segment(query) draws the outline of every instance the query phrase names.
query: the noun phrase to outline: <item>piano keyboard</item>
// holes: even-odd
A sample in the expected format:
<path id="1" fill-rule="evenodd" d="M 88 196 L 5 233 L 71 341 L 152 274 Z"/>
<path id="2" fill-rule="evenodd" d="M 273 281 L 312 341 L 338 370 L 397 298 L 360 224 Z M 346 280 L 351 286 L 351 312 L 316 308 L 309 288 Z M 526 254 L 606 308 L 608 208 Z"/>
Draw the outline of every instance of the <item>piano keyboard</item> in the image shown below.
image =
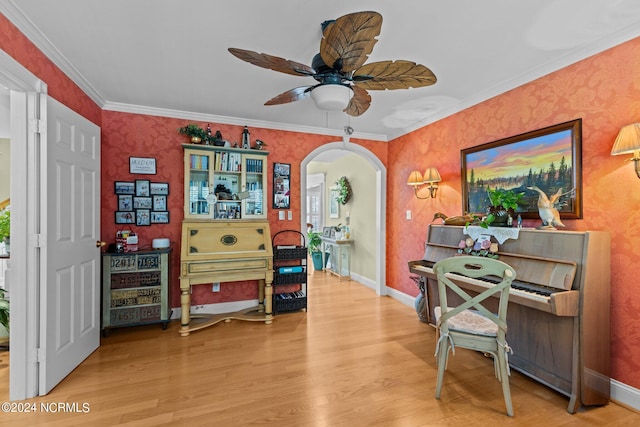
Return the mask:
<path id="1" fill-rule="evenodd" d="M 514 281 L 511 286 L 509 293 L 511 297 L 521 298 L 545 304 L 550 304 L 550 296 L 554 293 L 559 291 L 536 285 Z M 458 281 L 468 283 L 480 288 L 487 289 L 490 287 L 489 282 L 498 282 L 490 278 L 479 280 L 451 273 L 447 273 L 448 276 L 457 280 Z M 415 265 L 411 268 L 429 274 L 435 278 L 435 274 L 432 268 L 418 265 Z"/>

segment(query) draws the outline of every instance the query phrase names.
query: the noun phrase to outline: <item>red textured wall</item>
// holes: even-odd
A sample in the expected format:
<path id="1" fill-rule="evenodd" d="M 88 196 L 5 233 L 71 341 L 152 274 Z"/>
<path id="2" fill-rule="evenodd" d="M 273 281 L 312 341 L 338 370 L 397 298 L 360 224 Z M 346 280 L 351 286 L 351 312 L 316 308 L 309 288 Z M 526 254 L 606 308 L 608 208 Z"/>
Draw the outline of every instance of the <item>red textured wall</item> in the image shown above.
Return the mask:
<path id="1" fill-rule="evenodd" d="M 179 266 L 181 231 L 181 223 L 183 219 L 183 152 L 182 143 L 188 142 L 186 137 L 178 134 L 177 129 L 191 122 L 187 120 L 135 114 L 104 111 L 102 118 L 102 157 L 101 161 L 102 221 L 102 239 L 112 243 L 115 238 L 115 231 L 124 227 L 114 223 L 114 213 L 118 204 L 114 191 L 114 181 L 133 181 L 137 179 L 148 179 L 154 182 L 169 182 L 168 206 L 170 213 L 170 223 L 131 227 L 139 236 L 140 246 L 150 247 L 152 239 L 156 237 L 168 237 L 173 242 L 172 269 L 172 306 L 179 307 Z M 300 163 L 309 153 L 323 144 L 336 141 L 336 137 L 258 128 L 250 128 L 252 142 L 259 138 L 267 144 L 268 158 L 268 216 L 272 235 L 283 229 L 300 229 L 299 219 L 301 214 L 300 197 Z M 222 284 L 220 293 L 212 293 L 210 287 L 205 285 L 193 287 L 192 304 L 198 304 L 237 301 L 257 298 L 257 288 L 254 282 Z M 294 220 L 278 221 L 278 210 L 272 209 L 273 166 L 275 162 L 291 163 L 291 209 Z M 129 156 L 156 158 L 157 175 L 133 175 L 129 173 Z M 224 138 L 233 141 L 240 141 L 243 126 L 210 123 L 212 131 L 220 130 Z M 387 144 L 373 141 L 351 140 L 367 148 L 384 161 L 386 157 Z M 200 122 L 204 129 L 208 123 Z"/>
<path id="2" fill-rule="evenodd" d="M 640 257 L 640 182 L 625 156 L 611 156 L 610 151 L 618 131 L 624 125 L 640 121 L 640 42 L 639 38 L 582 61 L 392 141 L 389 148 L 389 184 L 387 192 L 388 256 L 387 261 L 388 283 L 407 293 L 418 294 L 414 283 L 409 280 L 406 261 L 422 257 L 427 225 L 438 210 L 451 216 L 462 214 L 459 150 L 577 118 L 583 118 L 583 219 L 564 221 L 568 230 L 609 230 L 611 234 L 612 257 L 611 270 L 611 321 L 612 377 L 636 388 L 640 387 L 640 290 L 637 278 L 637 261 Z M 417 200 L 405 182 L 411 169 L 422 169 L 436 165 L 444 180 L 435 200 Z M 413 210 L 413 219 L 407 222 L 404 213 L 407 208 Z M 540 221 L 526 221 L 530 225 Z"/>

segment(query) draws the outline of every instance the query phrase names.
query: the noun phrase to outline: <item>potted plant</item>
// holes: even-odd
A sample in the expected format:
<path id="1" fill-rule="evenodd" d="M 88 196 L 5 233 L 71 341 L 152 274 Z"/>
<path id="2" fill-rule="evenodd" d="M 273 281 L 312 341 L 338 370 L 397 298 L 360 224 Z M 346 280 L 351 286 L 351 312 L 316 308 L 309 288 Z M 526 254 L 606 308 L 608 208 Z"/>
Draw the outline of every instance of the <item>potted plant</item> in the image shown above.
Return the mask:
<path id="1" fill-rule="evenodd" d="M 190 137 L 192 143 L 199 143 L 207 137 L 206 131 L 198 125 L 194 123 L 190 123 L 183 127 L 178 129 L 179 133 Z"/>
<path id="2" fill-rule="evenodd" d="M 320 232 L 309 231 L 307 234 L 309 252 L 311 255 L 314 268 L 317 271 L 321 271 L 326 265 L 329 257 L 329 253 L 325 253 L 325 264 L 323 267 L 323 258 L 321 249 L 322 241 Z"/>
<path id="3" fill-rule="evenodd" d="M 9 301 L 5 299 L 5 290 L 0 287 L 0 324 L 9 332 Z"/>
<path id="4" fill-rule="evenodd" d="M 6 251 L 9 252 L 10 240 L 10 207 L 7 207 L 0 212 L 0 241 L 3 241 L 5 244 Z"/>
<path id="5" fill-rule="evenodd" d="M 515 211 L 524 196 L 525 192 L 517 192 L 513 189 L 508 190 L 497 188 L 496 189 L 487 191 L 490 204 L 489 208 L 487 210 L 487 217 L 481 222 L 481 226 L 489 225 L 498 226 L 510 226 L 509 218 L 513 219 L 515 215 Z"/>

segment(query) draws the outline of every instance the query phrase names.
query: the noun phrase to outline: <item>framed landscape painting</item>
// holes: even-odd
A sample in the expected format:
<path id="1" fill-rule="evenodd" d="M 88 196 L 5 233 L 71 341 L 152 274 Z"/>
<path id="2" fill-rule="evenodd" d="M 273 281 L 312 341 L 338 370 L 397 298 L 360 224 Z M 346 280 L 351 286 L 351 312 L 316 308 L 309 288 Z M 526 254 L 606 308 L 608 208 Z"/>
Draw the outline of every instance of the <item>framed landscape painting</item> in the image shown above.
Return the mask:
<path id="1" fill-rule="evenodd" d="M 559 210 L 561 218 L 574 219 L 582 218 L 581 129 L 581 118 L 488 143 L 479 146 L 461 150 L 461 168 L 463 213 L 485 213 L 489 205 L 487 190 L 499 188 L 525 193 L 523 200 L 516 211 L 523 218 L 539 218 L 537 205 L 539 193 L 531 188 L 537 187 L 550 198 L 554 195 L 559 194 L 555 207 Z"/>

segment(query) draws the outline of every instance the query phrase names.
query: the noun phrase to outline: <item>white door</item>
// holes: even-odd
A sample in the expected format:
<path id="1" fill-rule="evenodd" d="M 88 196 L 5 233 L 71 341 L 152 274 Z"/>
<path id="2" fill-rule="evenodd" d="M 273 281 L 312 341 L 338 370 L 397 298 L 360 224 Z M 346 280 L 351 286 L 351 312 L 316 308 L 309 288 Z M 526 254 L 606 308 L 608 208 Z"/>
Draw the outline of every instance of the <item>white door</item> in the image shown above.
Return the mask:
<path id="1" fill-rule="evenodd" d="M 39 372 L 39 395 L 45 395 L 100 345 L 100 251 L 96 246 L 100 231 L 100 128 L 55 100 L 41 94 L 40 102 L 41 123 L 45 123 L 46 130 L 40 129 L 42 171 L 41 184 L 41 228 L 40 239 L 41 255 Z"/>

